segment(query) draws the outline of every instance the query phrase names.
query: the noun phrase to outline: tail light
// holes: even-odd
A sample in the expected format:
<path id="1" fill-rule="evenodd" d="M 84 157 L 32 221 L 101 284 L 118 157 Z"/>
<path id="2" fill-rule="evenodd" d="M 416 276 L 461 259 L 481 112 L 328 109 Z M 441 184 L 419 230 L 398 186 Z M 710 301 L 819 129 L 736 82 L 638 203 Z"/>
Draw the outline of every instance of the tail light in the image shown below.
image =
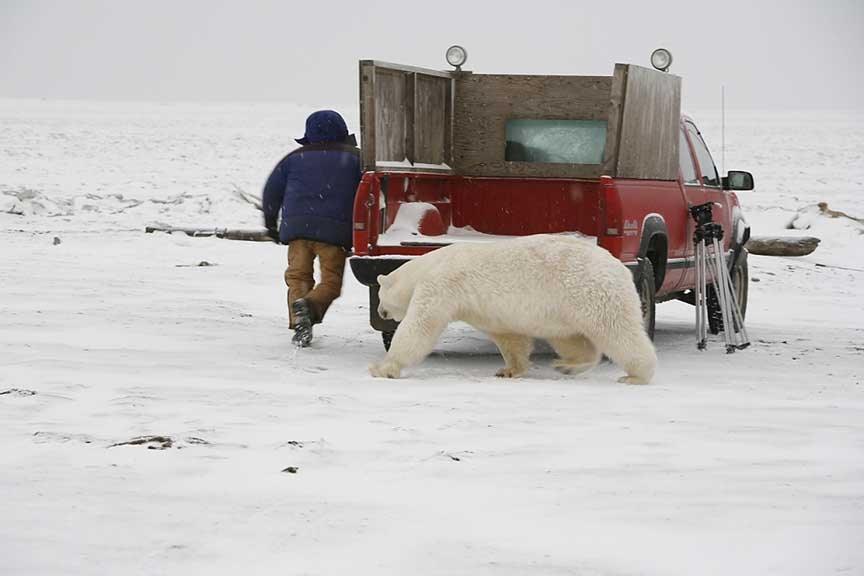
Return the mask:
<path id="1" fill-rule="evenodd" d="M 618 236 L 622 235 L 623 229 L 621 199 L 614 181 L 610 176 L 601 176 L 600 181 L 603 201 L 602 212 L 602 221 L 601 232 L 607 236 Z"/>
<path id="2" fill-rule="evenodd" d="M 375 232 L 376 224 L 373 215 L 377 215 L 377 210 L 373 209 L 378 205 L 375 195 L 375 174 L 367 171 L 362 178 L 355 195 L 353 213 L 353 250 L 355 255 L 369 255 L 371 235 Z"/>

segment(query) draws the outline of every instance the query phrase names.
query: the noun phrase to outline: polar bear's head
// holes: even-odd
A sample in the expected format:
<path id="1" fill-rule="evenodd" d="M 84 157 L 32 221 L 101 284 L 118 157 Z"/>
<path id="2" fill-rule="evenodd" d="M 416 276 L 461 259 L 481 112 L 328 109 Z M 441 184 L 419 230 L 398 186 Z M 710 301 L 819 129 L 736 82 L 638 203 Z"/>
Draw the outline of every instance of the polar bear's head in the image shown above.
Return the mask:
<path id="1" fill-rule="evenodd" d="M 401 322 L 406 315 L 416 284 L 403 277 L 407 271 L 401 269 L 407 267 L 403 266 L 388 275 L 379 275 L 376 280 L 380 286 L 378 312 L 379 316 L 384 319 L 390 319 Z"/>

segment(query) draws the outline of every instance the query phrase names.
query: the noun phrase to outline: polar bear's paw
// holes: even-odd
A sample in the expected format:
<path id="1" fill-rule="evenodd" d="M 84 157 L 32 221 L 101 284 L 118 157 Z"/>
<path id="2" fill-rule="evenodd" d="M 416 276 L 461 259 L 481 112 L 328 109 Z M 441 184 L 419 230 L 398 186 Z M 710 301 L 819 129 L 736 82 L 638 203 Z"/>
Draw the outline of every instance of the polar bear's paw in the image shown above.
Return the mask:
<path id="1" fill-rule="evenodd" d="M 386 378 L 399 378 L 401 374 L 401 368 L 396 362 L 386 361 L 376 364 L 369 365 L 369 372 L 373 377 Z"/>
<path id="2" fill-rule="evenodd" d="M 588 371 L 595 367 L 597 363 L 593 362 L 579 363 L 573 364 L 562 361 L 557 361 L 552 363 L 555 370 L 563 374 L 570 375 L 577 375 Z"/>
<path id="3" fill-rule="evenodd" d="M 522 376 L 525 373 L 526 369 L 519 369 L 511 367 L 505 367 L 496 371 L 496 377 L 505 378 L 514 378 Z"/>
<path id="4" fill-rule="evenodd" d="M 618 383 L 634 384 L 641 385 L 647 384 L 650 382 L 643 378 L 636 377 L 627 375 L 618 379 Z"/>

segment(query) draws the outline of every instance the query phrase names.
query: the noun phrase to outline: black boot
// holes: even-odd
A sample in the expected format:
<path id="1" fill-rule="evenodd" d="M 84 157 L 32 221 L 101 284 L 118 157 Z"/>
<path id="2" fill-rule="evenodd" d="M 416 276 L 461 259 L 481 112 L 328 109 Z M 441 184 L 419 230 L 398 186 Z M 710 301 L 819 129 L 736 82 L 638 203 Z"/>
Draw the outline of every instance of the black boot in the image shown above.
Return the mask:
<path id="1" fill-rule="evenodd" d="M 308 304 L 304 299 L 298 299 L 292 305 L 292 309 L 294 317 L 295 332 L 292 341 L 296 347 L 308 347 L 311 343 L 313 336 L 312 328 L 313 320 Z"/>

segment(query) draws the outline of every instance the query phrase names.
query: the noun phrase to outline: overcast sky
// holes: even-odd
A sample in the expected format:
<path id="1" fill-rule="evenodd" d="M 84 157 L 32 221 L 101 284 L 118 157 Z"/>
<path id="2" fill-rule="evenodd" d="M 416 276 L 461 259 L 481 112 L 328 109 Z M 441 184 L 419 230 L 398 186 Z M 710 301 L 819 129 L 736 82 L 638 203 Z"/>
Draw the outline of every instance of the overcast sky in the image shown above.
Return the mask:
<path id="1" fill-rule="evenodd" d="M 666 46 L 674 54 L 673 72 L 683 76 L 685 108 L 720 107 L 720 86 L 725 84 L 727 107 L 864 108 L 864 0 L 828 0 L 606 1 L 499 0 L 495 1 L 325 0 L 0 0 L 0 97 L 27 97 L 169 100 L 285 100 L 313 106 L 332 105 L 357 106 L 357 60 L 376 59 L 447 70 L 443 55 L 448 44 L 460 43 L 470 51 L 467 68 L 481 73 L 611 74 L 614 61 L 647 65 L 652 48 Z"/>

